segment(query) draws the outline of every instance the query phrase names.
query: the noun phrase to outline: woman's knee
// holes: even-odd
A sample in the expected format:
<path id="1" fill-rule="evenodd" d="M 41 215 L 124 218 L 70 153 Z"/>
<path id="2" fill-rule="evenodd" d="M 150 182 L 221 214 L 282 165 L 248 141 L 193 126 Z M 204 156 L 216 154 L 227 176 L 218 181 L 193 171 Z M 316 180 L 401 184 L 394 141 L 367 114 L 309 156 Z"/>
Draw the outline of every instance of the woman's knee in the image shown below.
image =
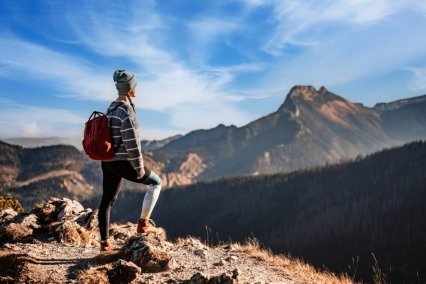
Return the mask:
<path id="1" fill-rule="evenodd" d="M 144 183 L 150 185 L 157 186 L 161 187 L 162 185 L 162 180 L 158 174 L 157 174 L 153 171 L 151 171 L 151 172 Z"/>

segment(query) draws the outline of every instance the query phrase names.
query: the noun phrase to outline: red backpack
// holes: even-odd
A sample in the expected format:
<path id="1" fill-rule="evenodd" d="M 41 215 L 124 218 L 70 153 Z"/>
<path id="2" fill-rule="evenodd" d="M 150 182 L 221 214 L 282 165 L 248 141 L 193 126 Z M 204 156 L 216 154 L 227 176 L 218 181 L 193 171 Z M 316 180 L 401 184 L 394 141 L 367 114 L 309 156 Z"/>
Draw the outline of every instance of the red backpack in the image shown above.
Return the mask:
<path id="1" fill-rule="evenodd" d="M 115 154 L 115 149 L 114 149 L 109 127 L 108 119 L 106 115 L 114 110 L 122 104 L 119 104 L 110 110 L 105 114 L 101 112 L 95 111 L 92 113 L 88 120 L 85 124 L 83 141 L 82 142 L 84 151 L 91 159 L 98 160 L 108 160 L 112 158 Z"/>

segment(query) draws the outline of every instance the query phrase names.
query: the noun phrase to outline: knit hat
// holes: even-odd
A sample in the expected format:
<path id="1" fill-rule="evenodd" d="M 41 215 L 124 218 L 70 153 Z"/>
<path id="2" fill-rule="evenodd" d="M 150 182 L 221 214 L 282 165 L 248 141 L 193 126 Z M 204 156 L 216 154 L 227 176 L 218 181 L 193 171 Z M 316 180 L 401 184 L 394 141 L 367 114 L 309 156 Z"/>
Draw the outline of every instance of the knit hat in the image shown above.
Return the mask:
<path id="1" fill-rule="evenodd" d="M 113 79 L 114 81 L 119 95 L 123 95 L 127 94 L 136 87 L 137 83 L 137 81 L 135 77 L 131 72 L 124 70 L 117 70 L 114 72 Z"/>

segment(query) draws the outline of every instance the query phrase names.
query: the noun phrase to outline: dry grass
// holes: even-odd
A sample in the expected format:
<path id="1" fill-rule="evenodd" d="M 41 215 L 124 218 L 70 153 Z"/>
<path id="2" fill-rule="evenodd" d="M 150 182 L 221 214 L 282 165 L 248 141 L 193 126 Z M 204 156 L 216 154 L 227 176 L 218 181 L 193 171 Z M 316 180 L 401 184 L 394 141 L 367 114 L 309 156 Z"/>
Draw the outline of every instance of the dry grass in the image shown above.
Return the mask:
<path id="1" fill-rule="evenodd" d="M 4 229 L 2 240 L 1 239 L 0 244 L 2 241 L 7 242 L 17 242 L 22 241 L 26 238 L 32 235 L 33 231 L 33 230 L 21 224 L 12 223 Z"/>
<path id="2" fill-rule="evenodd" d="M 353 279 L 345 275 L 338 276 L 331 272 L 317 269 L 310 265 L 305 263 L 301 260 L 290 256 L 279 255 L 275 255 L 270 249 L 262 248 L 257 239 L 253 238 L 249 238 L 245 243 L 230 243 L 222 242 L 217 246 L 222 246 L 231 247 L 232 250 L 242 252 L 257 260 L 264 261 L 279 269 L 295 283 L 304 283 L 350 284 L 354 283 Z M 205 246 L 214 247 L 213 245 L 204 243 L 197 237 L 189 236 L 191 237 L 179 238 L 173 242 L 177 245 L 187 245 L 195 247 L 201 247 Z"/>
<path id="3" fill-rule="evenodd" d="M 60 228 L 59 233 L 59 239 L 60 239 L 62 243 L 66 244 L 79 246 L 88 244 L 92 242 L 92 235 L 90 231 L 85 229 L 82 227 L 76 226 L 70 221 L 66 221 L 58 228 Z"/>
<path id="4" fill-rule="evenodd" d="M 80 274 L 77 280 L 77 283 L 88 284 L 106 284 L 110 283 L 107 272 L 109 272 L 107 271 L 113 267 L 110 265 L 102 265 L 104 266 L 92 267 Z"/>
<path id="5" fill-rule="evenodd" d="M 342 275 L 338 276 L 328 271 L 320 271 L 298 259 L 289 256 L 277 255 L 273 254 L 270 249 L 261 248 L 261 247 L 257 239 L 252 238 L 247 240 L 244 244 L 232 244 L 236 250 L 243 252 L 252 257 L 259 260 L 265 261 L 275 266 L 282 268 L 284 272 L 298 283 L 349 283 L 354 283 L 353 280 L 346 276 Z"/>

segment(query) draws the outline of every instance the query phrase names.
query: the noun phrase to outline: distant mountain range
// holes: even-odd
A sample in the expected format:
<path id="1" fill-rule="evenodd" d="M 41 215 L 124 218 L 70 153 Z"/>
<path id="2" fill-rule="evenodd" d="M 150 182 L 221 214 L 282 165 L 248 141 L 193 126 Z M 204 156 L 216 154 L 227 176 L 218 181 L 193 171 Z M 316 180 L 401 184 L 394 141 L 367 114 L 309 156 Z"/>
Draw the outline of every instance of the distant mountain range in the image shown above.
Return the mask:
<path id="1" fill-rule="evenodd" d="M 220 125 L 213 129 L 193 131 L 186 135 L 169 139 L 166 144 L 157 143 L 158 147 L 150 147 L 154 160 L 164 165 L 162 172 L 166 174 L 180 171 L 183 161 L 188 162 L 188 157 L 192 156 L 192 176 L 188 177 L 189 182 L 232 176 L 289 172 L 298 169 L 333 163 L 363 155 L 418 139 L 426 139 L 426 96 L 401 100 L 389 103 L 381 103 L 372 108 L 348 101 L 322 87 L 318 90 L 311 86 L 296 86 L 291 89 L 284 102 L 277 111 L 254 121 L 242 127 Z"/>
<path id="2" fill-rule="evenodd" d="M 17 145 L 27 148 L 32 148 L 45 146 L 60 145 L 71 145 L 79 149 L 82 149 L 81 137 L 71 137 L 67 138 L 63 137 L 46 137 L 42 138 L 38 137 L 17 137 L 13 138 L 4 138 L 0 140 L 10 144 Z"/>
<path id="3" fill-rule="evenodd" d="M 426 278 L 426 221 L 424 217 L 424 207 L 426 203 L 426 142 L 419 141 L 340 164 L 283 174 L 237 177 L 179 187 L 162 192 L 153 214 L 154 220 L 166 229 L 169 237 L 176 238 L 190 235 L 199 237 L 209 242 L 241 241 L 254 236 L 264 245 L 271 248 L 275 253 L 282 253 L 300 257 L 318 267 L 327 267 L 337 272 L 347 272 L 349 276 L 372 283 L 373 267 L 375 263 L 372 253 L 378 261 L 378 267 L 387 275 L 388 283 L 423 283 Z M 117 201 L 112 212 L 113 220 L 121 222 L 137 220 L 144 193 L 136 192 L 124 192 Z"/>
<path id="4" fill-rule="evenodd" d="M 413 140 L 426 138 L 426 96 L 411 98 L 389 103 L 381 103 L 372 108 L 348 101 L 322 87 L 318 90 L 310 86 L 294 86 L 283 103 L 275 112 L 260 118 L 242 127 L 220 125 L 212 129 L 192 131 L 186 135 L 180 135 L 159 141 L 141 141 L 146 164 L 160 174 L 166 187 L 189 184 L 200 181 L 243 175 L 253 175 L 290 172 L 298 169 L 336 163 L 385 148 L 403 144 Z M 11 191 L 25 196 L 25 203 L 30 207 L 52 194 L 43 195 L 53 188 L 57 191 L 58 185 L 71 197 L 89 198 L 101 190 L 102 174 L 98 162 L 87 159 L 83 153 L 71 146 L 45 146 L 32 149 L 0 143 L 0 191 Z M 36 145 L 60 142 L 59 138 L 8 140 L 19 144 Z M 127 183 L 127 188 L 136 188 L 131 183 Z"/>

